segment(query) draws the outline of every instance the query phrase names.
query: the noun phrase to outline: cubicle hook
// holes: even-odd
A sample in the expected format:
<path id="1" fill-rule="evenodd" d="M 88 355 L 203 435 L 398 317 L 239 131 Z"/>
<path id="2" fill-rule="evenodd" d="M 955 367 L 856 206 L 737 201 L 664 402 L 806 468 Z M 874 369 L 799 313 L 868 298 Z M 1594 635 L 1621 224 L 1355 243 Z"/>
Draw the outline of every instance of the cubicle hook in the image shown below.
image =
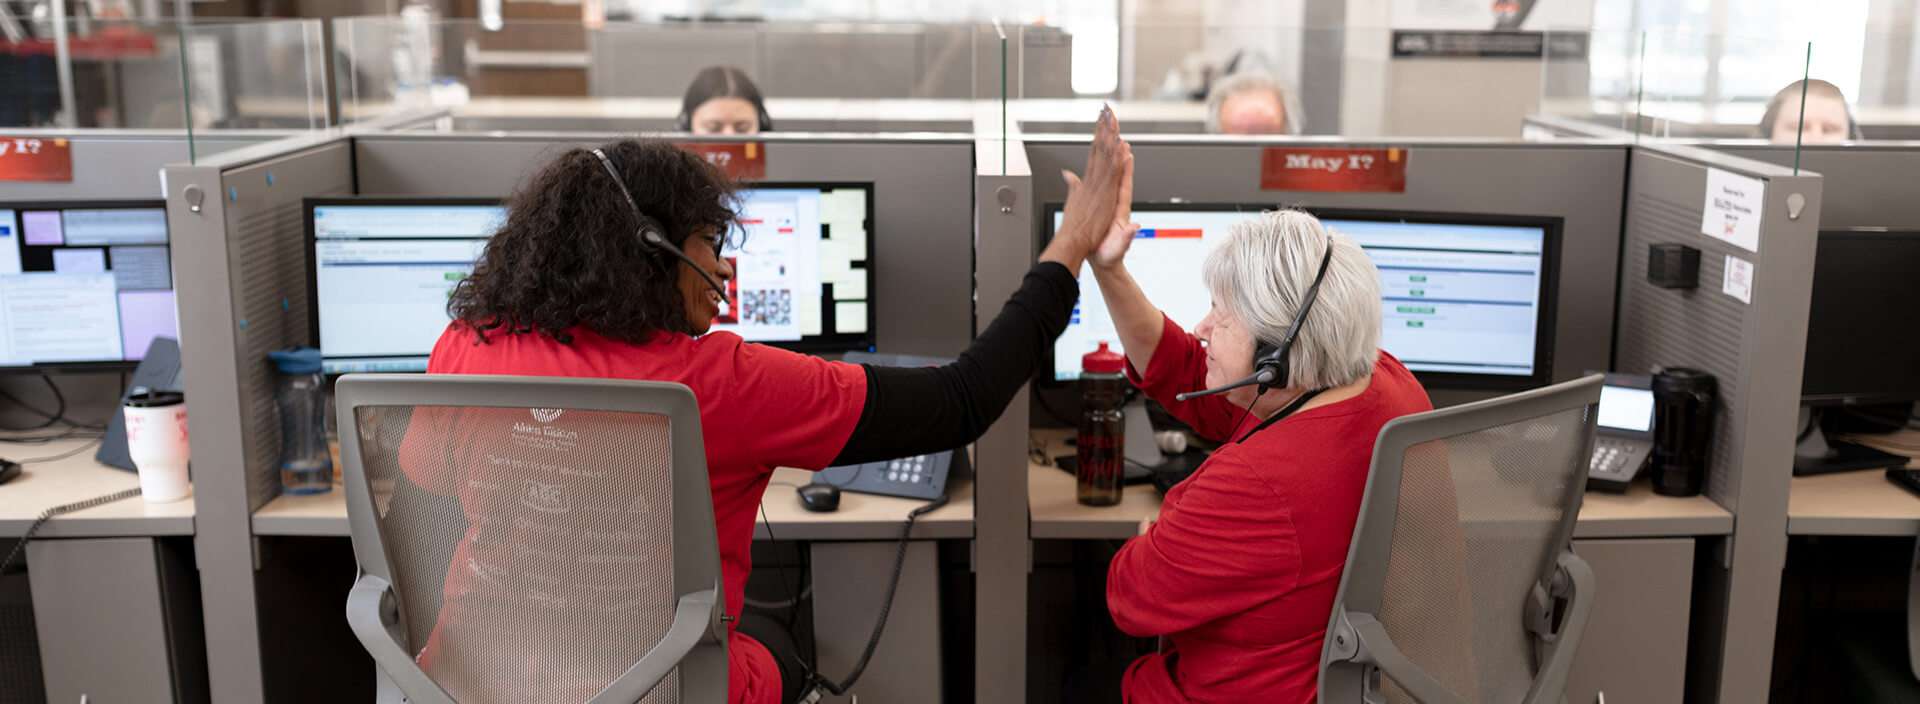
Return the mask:
<path id="1" fill-rule="evenodd" d="M 1806 197 L 1801 193 L 1791 193 L 1787 196 L 1786 203 L 1790 220 L 1798 220 L 1802 213 L 1806 204 Z"/>
<path id="2" fill-rule="evenodd" d="M 996 199 L 1000 207 L 1001 214 L 1011 214 L 1017 201 L 1017 195 L 1011 187 L 1007 186 L 1000 186 L 996 191 Z"/>
<path id="3" fill-rule="evenodd" d="M 190 212 L 200 214 L 205 197 L 205 193 L 203 189 L 197 185 L 188 185 L 182 190 L 182 195 L 189 207 Z"/>

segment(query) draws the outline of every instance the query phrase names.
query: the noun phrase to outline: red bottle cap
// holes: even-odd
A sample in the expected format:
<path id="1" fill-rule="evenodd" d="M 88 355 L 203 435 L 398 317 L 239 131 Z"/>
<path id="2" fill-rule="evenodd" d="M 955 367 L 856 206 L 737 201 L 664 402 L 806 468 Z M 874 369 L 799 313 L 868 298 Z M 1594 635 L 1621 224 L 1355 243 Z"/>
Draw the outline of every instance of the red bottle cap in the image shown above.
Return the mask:
<path id="1" fill-rule="evenodd" d="M 1083 356 L 1082 361 L 1083 373 L 1123 374 L 1127 363 L 1126 358 L 1121 354 L 1111 350 L 1106 342 L 1101 341 L 1096 350 Z"/>

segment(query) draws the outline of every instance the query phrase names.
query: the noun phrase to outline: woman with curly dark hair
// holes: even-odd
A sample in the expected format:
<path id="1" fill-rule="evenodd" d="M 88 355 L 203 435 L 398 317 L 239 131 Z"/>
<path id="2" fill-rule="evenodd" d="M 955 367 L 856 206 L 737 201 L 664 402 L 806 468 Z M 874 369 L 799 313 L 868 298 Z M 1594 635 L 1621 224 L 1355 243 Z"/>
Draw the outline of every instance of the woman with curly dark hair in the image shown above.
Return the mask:
<path id="1" fill-rule="evenodd" d="M 454 319 L 433 350 L 428 372 L 611 378 L 668 381 L 688 386 L 699 401 L 721 558 L 729 637 L 730 702 L 793 701 L 803 684 L 795 658 L 774 658 L 759 640 L 734 630 L 743 610 L 756 508 L 776 467 L 817 468 L 936 452 L 965 445 L 979 437 L 1034 373 L 1044 353 L 1068 323 L 1082 264 L 1112 224 L 1131 172 L 1131 153 L 1109 111 L 1100 120 L 1083 183 L 1071 175 L 1063 226 L 998 316 L 951 365 L 932 368 L 892 368 L 846 364 L 747 342 L 729 332 L 707 334 L 720 309 L 722 283 L 735 274 L 718 254 L 735 218 L 733 184 L 704 160 L 663 142 L 627 140 L 593 150 L 571 149 L 537 172 L 510 201 L 506 223 L 487 245 L 472 275 L 457 286 L 448 306 Z M 503 576 L 526 555 L 575 549 L 555 530 L 543 530 L 539 513 L 505 506 L 511 517 L 469 515 L 470 523 L 529 538 L 504 541 L 476 527 L 460 545 L 448 572 L 440 625 L 466 600 L 499 598 Z M 507 470 L 478 461 L 457 478 L 408 469 L 409 479 L 431 492 L 459 494 L 469 514 L 488 501 L 506 506 L 502 487 L 517 485 Z M 513 670 L 430 637 L 420 661 L 471 673 Z M 550 489 L 554 495 L 591 492 L 590 482 Z M 649 229 L 683 256 L 640 239 Z"/>

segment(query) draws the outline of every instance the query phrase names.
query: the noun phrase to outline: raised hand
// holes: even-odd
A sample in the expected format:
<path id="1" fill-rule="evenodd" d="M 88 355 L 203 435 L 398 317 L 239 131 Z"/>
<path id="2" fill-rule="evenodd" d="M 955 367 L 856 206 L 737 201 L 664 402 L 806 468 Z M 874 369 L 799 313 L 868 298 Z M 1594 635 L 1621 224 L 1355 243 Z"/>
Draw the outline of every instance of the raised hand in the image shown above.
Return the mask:
<path id="1" fill-rule="evenodd" d="M 1134 161 L 1129 157 L 1123 166 L 1113 219 L 1110 226 L 1088 258 L 1088 262 L 1097 270 L 1109 268 L 1121 264 L 1140 226 L 1131 222 L 1131 206 L 1133 191 Z"/>
<path id="2" fill-rule="evenodd" d="M 1110 108 L 1103 108 L 1091 145 L 1084 179 L 1070 172 L 1062 172 L 1068 187 L 1068 195 L 1061 226 L 1041 259 L 1061 261 L 1077 271 L 1079 264 L 1101 244 L 1114 219 L 1119 201 L 1121 184 L 1132 158 L 1130 146 L 1120 138 L 1117 118 Z"/>

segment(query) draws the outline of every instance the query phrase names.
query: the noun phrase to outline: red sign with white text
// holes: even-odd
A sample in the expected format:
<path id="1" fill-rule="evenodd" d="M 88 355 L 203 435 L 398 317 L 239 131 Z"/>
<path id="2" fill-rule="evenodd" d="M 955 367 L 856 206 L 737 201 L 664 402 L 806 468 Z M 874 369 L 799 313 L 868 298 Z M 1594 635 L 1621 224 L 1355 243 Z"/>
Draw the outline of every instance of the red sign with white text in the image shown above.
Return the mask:
<path id="1" fill-rule="evenodd" d="M 1397 148 L 1373 149 L 1287 147 L 1267 147 L 1262 154 L 1261 189 L 1266 190 L 1323 192 L 1377 192 L 1400 193 L 1405 191 L 1408 150 Z"/>
<path id="2" fill-rule="evenodd" d="M 684 143 L 679 145 L 684 149 L 704 157 L 711 163 L 721 168 L 728 176 L 737 180 L 764 180 L 766 172 L 765 146 L 757 142 L 732 142 L 727 143 Z"/>
<path id="3" fill-rule="evenodd" d="M 70 143 L 65 139 L 51 139 L 0 136 L 0 181 L 70 182 L 72 178 L 72 161 Z"/>

